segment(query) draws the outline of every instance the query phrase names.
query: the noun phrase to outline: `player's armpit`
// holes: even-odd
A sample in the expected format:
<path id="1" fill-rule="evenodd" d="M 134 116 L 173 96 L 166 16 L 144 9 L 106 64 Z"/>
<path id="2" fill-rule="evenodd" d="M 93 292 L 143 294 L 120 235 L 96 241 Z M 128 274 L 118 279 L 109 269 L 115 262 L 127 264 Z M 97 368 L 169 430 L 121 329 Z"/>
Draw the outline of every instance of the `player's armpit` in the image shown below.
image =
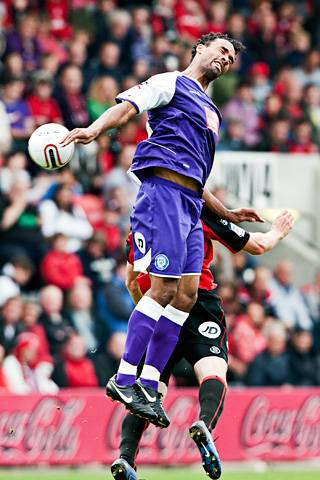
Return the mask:
<path id="1" fill-rule="evenodd" d="M 134 303 L 137 304 L 143 296 L 138 284 L 137 279 L 139 273 L 138 272 L 134 272 L 133 268 L 133 264 L 132 266 L 128 261 L 126 271 L 126 286 Z"/>

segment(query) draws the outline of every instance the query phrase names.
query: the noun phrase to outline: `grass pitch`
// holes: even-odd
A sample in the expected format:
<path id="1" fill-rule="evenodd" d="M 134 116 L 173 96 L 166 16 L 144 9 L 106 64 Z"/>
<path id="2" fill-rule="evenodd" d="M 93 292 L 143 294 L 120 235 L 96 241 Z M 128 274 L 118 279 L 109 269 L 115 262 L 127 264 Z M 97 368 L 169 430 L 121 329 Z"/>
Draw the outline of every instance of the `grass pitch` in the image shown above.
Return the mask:
<path id="1" fill-rule="evenodd" d="M 80 470 L 61 470 L 57 469 L 39 470 L 16 470 L 4 469 L 0 471 L 0 480 L 89 480 L 110 480 L 113 478 L 107 469 L 104 471 Z M 273 470 L 261 473 L 249 472 L 227 472 L 222 475 L 221 480 L 318 480 L 320 477 L 320 471 Z M 169 469 L 141 469 L 139 473 L 139 479 L 144 480 L 204 480 L 208 478 L 205 474 L 196 470 L 175 468 Z"/>

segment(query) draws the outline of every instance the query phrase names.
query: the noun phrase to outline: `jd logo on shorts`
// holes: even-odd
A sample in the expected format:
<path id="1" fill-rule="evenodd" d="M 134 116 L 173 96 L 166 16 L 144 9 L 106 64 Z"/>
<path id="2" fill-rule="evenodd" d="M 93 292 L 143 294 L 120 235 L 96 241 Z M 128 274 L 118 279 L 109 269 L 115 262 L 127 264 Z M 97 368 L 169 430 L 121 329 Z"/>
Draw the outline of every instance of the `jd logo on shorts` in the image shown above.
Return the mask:
<path id="1" fill-rule="evenodd" d="M 221 351 L 220 348 L 216 347 L 217 346 L 213 346 L 211 347 L 210 348 L 210 352 L 214 354 L 220 354 Z"/>
<path id="2" fill-rule="evenodd" d="M 203 323 L 199 326 L 198 331 L 204 336 L 211 339 L 214 339 L 219 337 L 221 333 L 221 329 L 219 325 L 218 324 L 214 322 L 209 321 Z"/>
<path id="3" fill-rule="evenodd" d="M 146 242 L 144 237 L 142 233 L 138 232 L 135 232 L 134 235 L 134 240 L 136 245 L 140 252 L 144 255 L 146 252 Z"/>
<path id="4" fill-rule="evenodd" d="M 168 267 L 170 262 L 169 261 L 168 257 L 164 254 L 158 254 L 155 258 L 155 262 L 154 260 L 155 266 L 158 270 L 163 271 Z"/>

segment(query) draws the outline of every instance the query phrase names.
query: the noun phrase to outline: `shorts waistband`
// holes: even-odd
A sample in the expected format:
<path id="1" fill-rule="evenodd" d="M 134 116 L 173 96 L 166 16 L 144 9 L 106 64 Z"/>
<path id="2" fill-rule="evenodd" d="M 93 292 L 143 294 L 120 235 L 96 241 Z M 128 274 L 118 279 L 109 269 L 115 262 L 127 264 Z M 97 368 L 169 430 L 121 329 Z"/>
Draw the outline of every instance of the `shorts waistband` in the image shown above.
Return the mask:
<path id="1" fill-rule="evenodd" d="M 143 183 L 148 182 L 165 185 L 179 190 L 182 191 L 190 196 L 200 199 L 202 198 L 202 193 L 194 191 L 194 190 L 188 188 L 166 179 L 165 179 L 154 175 L 146 177 L 143 181 Z"/>

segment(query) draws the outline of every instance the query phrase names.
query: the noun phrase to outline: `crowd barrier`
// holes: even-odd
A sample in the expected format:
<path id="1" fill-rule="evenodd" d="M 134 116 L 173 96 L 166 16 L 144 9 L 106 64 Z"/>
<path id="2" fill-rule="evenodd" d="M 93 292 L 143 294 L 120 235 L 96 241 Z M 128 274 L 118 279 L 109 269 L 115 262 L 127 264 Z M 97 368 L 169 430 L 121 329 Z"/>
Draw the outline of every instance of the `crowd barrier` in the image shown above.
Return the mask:
<path id="1" fill-rule="evenodd" d="M 121 426 L 124 410 L 120 404 L 109 401 L 100 389 L 62 390 L 58 396 L 43 397 L 38 395 L 22 396 L 2 394 L 0 404 L 0 465 L 26 465 L 57 464 L 73 465 L 89 463 L 110 463 L 117 457 Z M 214 435 L 223 460 L 246 460 L 256 458 L 272 461 L 283 460 L 298 460 L 320 457 L 320 388 L 310 388 L 292 389 L 288 388 L 273 389 L 229 389 L 224 412 Z M 152 464 L 187 464 L 199 461 L 199 455 L 187 434 L 189 426 L 198 418 L 198 393 L 196 389 L 171 389 L 165 402 L 172 424 L 166 431 L 151 427 L 145 432 L 139 453 L 139 463 Z"/>

